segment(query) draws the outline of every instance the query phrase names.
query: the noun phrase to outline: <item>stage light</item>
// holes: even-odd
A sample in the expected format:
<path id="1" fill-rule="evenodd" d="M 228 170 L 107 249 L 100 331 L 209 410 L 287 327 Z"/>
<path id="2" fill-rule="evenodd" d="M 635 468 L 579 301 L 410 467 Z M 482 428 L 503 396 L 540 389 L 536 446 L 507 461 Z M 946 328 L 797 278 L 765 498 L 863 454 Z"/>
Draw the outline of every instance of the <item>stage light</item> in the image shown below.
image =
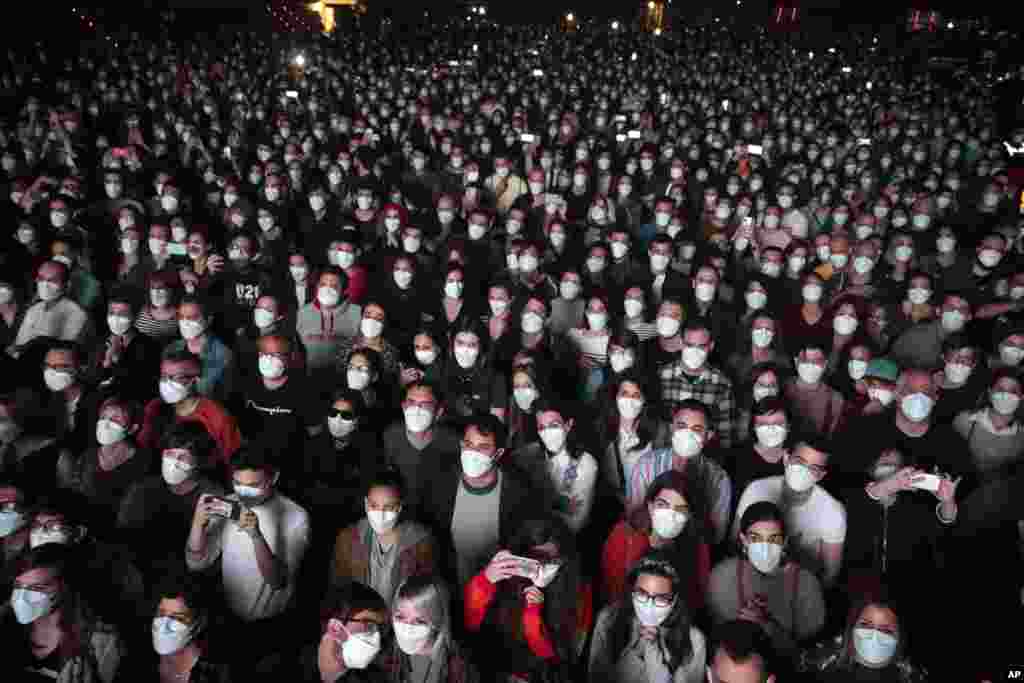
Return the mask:
<path id="1" fill-rule="evenodd" d="M 660 36 L 662 32 L 662 29 L 660 28 L 656 28 L 653 33 L 654 33 L 655 36 Z"/>
<path id="2" fill-rule="evenodd" d="M 486 9 L 484 6 L 480 6 L 478 11 L 481 16 L 485 16 L 486 14 Z"/>
<path id="3" fill-rule="evenodd" d="M 955 26 L 954 22 L 950 21 L 947 25 L 948 30 L 949 29 L 953 29 Z"/>
<path id="4" fill-rule="evenodd" d="M 648 3 L 648 9 L 652 10 L 653 11 L 655 9 L 656 3 L 652 0 L 649 2 Z"/>
<path id="5" fill-rule="evenodd" d="M 293 59 L 296 66 L 303 67 L 306 61 L 304 55 L 299 54 Z"/>
<path id="6" fill-rule="evenodd" d="M 568 12 L 566 16 L 566 20 L 569 22 L 573 22 L 574 20 L 574 15 L 572 12 Z"/>
<path id="7" fill-rule="evenodd" d="M 612 30 L 618 31 L 619 27 L 619 22 L 617 21 L 613 21 L 611 25 Z"/>

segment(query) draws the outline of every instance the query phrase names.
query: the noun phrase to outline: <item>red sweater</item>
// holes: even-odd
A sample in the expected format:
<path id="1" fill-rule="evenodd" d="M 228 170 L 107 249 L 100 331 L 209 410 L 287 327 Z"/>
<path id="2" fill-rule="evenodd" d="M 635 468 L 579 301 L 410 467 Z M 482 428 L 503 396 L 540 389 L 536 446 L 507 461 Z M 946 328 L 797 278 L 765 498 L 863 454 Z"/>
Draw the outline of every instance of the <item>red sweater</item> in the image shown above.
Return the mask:
<path id="1" fill-rule="evenodd" d="M 479 631 L 497 592 L 497 586 L 489 581 L 484 572 L 480 572 L 464 588 L 464 618 L 467 629 L 474 632 Z M 526 603 L 522 612 L 522 623 L 523 633 L 527 644 L 533 654 L 542 659 L 548 660 L 556 657 L 556 650 L 549 637 L 543 618 L 543 604 Z M 591 584 L 584 584 L 581 589 L 577 609 L 576 641 L 575 646 L 583 642 L 589 632 L 593 618 L 593 604 Z"/>
<path id="2" fill-rule="evenodd" d="M 631 566 L 650 549 L 649 533 L 638 530 L 623 519 L 615 526 L 604 546 L 602 556 L 603 597 L 608 605 L 623 597 L 626 590 L 626 579 Z M 694 581 L 689 586 L 687 592 L 687 604 L 692 612 L 704 607 L 711 569 L 710 551 L 707 543 L 700 543 L 695 561 Z"/>
<path id="3" fill-rule="evenodd" d="M 348 301 L 358 305 L 362 304 L 367 294 L 369 287 L 369 276 L 366 267 L 362 265 L 355 265 L 347 272 L 348 280 L 348 285 L 344 294 Z"/>
<path id="4" fill-rule="evenodd" d="M 197 421 L 201 423 L 218 446 L 218 464 L 227 464 L 230 458 L 241 445 L 241 435 L 235 419 L 216 401 L 202 397 L 192 414 L 182 417 L 175 415 L 175 422 Z M 157 433 L 155 422 L 157 416 L 164 407 L 161 399 L 157 398 L 147 403 L 144 413 L 144 422 L 138 440 L 139 445 L 148 449 L 155 449 L 162 435 Z"/>

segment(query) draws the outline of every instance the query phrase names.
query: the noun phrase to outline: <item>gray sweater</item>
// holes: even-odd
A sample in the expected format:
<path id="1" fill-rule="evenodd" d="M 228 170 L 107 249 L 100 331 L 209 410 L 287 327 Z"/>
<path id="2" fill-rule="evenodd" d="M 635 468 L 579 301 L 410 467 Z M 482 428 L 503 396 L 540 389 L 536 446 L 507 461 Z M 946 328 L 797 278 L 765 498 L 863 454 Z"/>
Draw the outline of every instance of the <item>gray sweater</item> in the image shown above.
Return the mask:
<path id="1" fill-rule="evenodd" d="M 306 348 L 307 357 L 306 362 L 308 370 L 312 372 L 334 366 L 339 345 L 344 338 L 351 338 L 357 334 L 361 321 L 362 311 L 361 306 L 344 301 L 328 312 L 321 308 L 318 302 L 308 303 L 299 310 L 296 320 L 296 331 Z"/>
<path id="2" fill-rule="evenodd" d="M 996 432 L 989 418 L 988 408 L 977 411 L 965 411 L 958 414 L 953 422 L 953 427 L 966 441 L 974 468 L 983 479 L 996 475 L 1003 469 L 1020 461 L 1024 451 L 1024 431 L 1019 422 L 1014 421 L 1005 429 Z"/>

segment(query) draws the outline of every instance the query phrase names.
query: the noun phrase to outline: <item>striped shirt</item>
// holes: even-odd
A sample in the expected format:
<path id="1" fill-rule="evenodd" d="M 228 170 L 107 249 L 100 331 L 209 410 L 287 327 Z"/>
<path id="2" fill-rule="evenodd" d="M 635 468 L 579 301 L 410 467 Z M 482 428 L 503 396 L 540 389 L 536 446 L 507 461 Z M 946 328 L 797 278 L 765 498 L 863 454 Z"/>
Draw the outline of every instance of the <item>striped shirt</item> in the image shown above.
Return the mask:
<path id="1" fill-rule="evenodd" d="M 682 470 L 685 464 L 699 468 L 706 485 L 705 494 L 709 504 L 710 521 L 714 531 L 714 540 L 716 544 L 723 540 L 728 530 L 732 497 L 732 485 L 729 476 L 717 462 L 703 455 L 687 460 L 676 456 L 671 447 L 644 454 L 632 468 L 629 500 L 636 505 L 642 504 L 648 488 L 657 476 L 671 469 Z"/>

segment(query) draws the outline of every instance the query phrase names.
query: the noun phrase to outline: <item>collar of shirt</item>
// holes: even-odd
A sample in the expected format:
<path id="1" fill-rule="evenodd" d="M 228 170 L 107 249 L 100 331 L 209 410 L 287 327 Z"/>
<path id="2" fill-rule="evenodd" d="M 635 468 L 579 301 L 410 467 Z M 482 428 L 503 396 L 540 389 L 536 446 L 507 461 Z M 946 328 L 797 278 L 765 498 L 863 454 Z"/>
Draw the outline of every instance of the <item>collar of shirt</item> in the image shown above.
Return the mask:
<path id="1" fill-rule="evenodd" d="M 1020 430 L 1020 424 L 1015 421 L 1012 422 L 1004 428 L 998 428 L 992 423 L 988 409 L 982 409 L 972 415 L 972 422 L 980 423 L 983 428 L 990 433 L 997 436 L 1005 436 L 1016 435 Z"/>

